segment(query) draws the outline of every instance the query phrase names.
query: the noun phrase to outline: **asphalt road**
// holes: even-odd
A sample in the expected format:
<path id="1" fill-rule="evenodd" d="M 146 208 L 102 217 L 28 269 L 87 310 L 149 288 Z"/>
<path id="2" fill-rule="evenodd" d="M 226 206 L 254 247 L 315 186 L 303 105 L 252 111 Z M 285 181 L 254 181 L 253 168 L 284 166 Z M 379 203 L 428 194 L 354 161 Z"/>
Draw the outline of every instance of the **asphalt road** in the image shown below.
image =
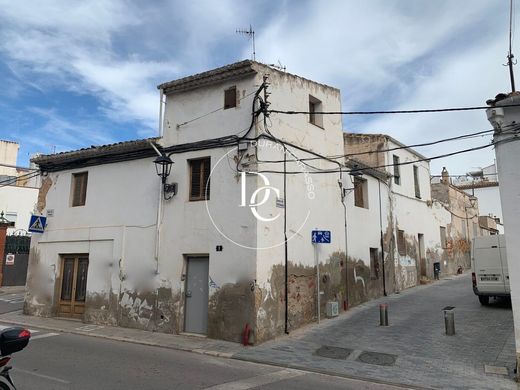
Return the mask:
<path id="1" fill-rule="evenodd" d="M 23 292 L 19 293 L 10 293 L 0 294 L 0 315 L 5 313 L 22 309 L 23 305 L 24 297 L 24 293 Z"/>
<path id="2" fill-rule="evenodd" d="M 33 338 L 26 349 L 14 355 L 11 362 L 13 367 L 12 374 L 15 383 L 19 389 L 59 390 L 66 389 L 126 389 L 313 389 L 393 389 L 385 385 L 317 374 L 246 362 L 202 355 L 186 352 L 90 337 L 33 329 Z"/>

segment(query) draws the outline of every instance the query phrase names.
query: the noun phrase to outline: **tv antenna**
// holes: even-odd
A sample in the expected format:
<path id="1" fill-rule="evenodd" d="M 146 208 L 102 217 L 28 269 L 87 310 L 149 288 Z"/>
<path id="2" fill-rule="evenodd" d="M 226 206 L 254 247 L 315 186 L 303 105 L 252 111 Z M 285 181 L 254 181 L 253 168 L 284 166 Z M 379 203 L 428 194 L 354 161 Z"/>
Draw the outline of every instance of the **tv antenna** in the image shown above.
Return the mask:
<path id="1" fill-rule="evenodd" d="M 252 25 L 250 25 L 249 30 L 241 29 L 237 29 L 236 32 L 238 34 L 245 35 L 249 37 L 252 41 L 252 58 L 254 62 L 256 60 L 255 45 L 255 33 L 253 29 L 252 30 Z"/>
<path id="2" fill-rule="evenodd" d="M 513 0 L 510 0 L 510 7 L 509 30 L 509 51 L 507 57 L 507 64 L 504 65 L 509 67 L 510 79 L 512 92 L 515 92 L 515 85 L 513 69 L 513 65 L 516 65 L 516 61 L 513 62 L 514 55 L 512 53 L 512 44 L 513 16 Z"/>

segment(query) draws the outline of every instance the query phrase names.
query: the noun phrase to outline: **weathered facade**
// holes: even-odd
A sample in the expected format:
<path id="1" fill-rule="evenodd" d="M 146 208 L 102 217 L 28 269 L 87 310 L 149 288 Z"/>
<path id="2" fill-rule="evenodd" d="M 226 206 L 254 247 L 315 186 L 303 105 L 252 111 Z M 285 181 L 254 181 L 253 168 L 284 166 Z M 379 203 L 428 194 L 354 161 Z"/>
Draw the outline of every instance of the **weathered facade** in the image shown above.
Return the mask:
<path id="1" fill-rule="evenodd" d="M 444 168 L 440 183 L 432 183 L 432 198 L 450 213 L 450 222 L 445 225 L 446 231 L 443 243 L 445 246 L 445 252 L 442 258 L 445 267 L 449 273 L 455 273 L 460 265 L 467 270 L 471 267 L 471 259 L 470 255 L 471 243 L 472 238 L 482 235 L 482 233 L 479 222 L 479 203 L 477 198 L 452 185 L 449 176 L 448 171 Z"/>
<path id="2" fill-rule="evenodd" d="M 389 136 L 382 134 L 366 134 L 346 133 L 344 137 L 345 141 L 345 152 L 347 156 L 361 161 L 370 167 L 378 167 L 389 176 L 389 180 L 385 182 L 383 196 L 388 195 L 389 210 L 384 217 L 388 220 L 386 230 L 383 235 L 383 242 L 389 252 L 389 258 L 393 259 L 392 274 L 388 275 L 388 292 L 399 291 L 433 279 L 434 274 L 433 269 L 435 263 L 440 263 L 442 273 L 452 273 L 453 271 L 446 259 L 447 248 L 441 237 L 442 231 L 441 227 L 446 227 L 451 221 L 450 212 L 440 204 L 432 200 L 429 163 L 427 158 Z"/>
<path id="3" fill-rule="evenodd" d="M 47 316 L 74 316 L 85 321 L 172 333 L 189 332 L 206 334 L 210 337 L 239 341 L 246 325 L 251 329 L 250 340 L 262 341 L 315 320 L 317 315 L 316 259 L 310 231 L 315 228 L 331 231 L 332 243 L 317 247 L 322 286 L 321 309 L 323 315 L 327 301 L 337 301 L 341 307 L 346 298 L 344 219 L 341 211 L 340 164 L 318 160 L 309 166 L 298 163 L 297 159 L 320 155 L 337 155 L 343 152 L 341 119 L 336 117 L 283 116 L 272 115 L 266 123 L 256 113 L 262 106 L 259 98 L 267 98 L 274 107 L 307 110 L 311 103 L 329 110 L 340 110 L 339 90 L 249 61 L 244 61 L 208 72 L 163 84 L 158 88 L 164 97 L 161 138 L 129 142 L 40 157 L 35 160 L 44 173 L 37 211 L 49 215 L 47 229 L 32 245 L 26 313 Z M 167 183 L 177 183 L 176 195 L 165 201 L 161 183 L 155 172 L 154 161 L 157 156 L 155 148 L 175 161 Z M 268 73 L 268 96 L 258 89 Z M 332 174 L 311 175 L 308 170 L 338 170 Z M 282 169 L 285 157 L 287 175 Z M 287 252 L 283 244 L 287 235 Z"/>

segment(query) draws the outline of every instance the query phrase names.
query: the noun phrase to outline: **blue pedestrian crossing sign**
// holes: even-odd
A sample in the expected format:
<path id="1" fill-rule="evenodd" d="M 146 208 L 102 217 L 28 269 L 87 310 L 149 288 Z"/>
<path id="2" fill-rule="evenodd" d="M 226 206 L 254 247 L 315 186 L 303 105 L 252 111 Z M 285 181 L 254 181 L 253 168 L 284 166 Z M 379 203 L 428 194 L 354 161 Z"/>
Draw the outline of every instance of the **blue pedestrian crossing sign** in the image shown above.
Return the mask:
<path id="1" fill-rule="evenodd" d="M 331 232 L 326 230 L 313 230 L 311 235 L 312 243 L 316 244 L 319 243 L 319 244 L 326 243 L 328 244 L 331 243 Z"/>
<path id="2" fill-rule="evenodd" d="M 30 220 L 28 232 L 40 233 L 43 233 L 46 225 L 46 217 L 37 215 L 32 215 Z"/>

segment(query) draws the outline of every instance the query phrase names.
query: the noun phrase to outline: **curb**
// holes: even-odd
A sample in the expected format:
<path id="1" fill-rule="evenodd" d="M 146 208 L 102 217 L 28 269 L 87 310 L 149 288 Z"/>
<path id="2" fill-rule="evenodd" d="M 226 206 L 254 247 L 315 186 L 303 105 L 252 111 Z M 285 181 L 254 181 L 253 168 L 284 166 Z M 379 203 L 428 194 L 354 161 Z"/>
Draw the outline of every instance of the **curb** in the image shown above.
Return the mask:
<path id="1" fill-rule="evenodd" d="M 276 363 L 253 358 L 238 356 L 232 356 L 231 359 L 272 366 L 291 369 L 324 375 L 367 382 L 407 389 L 420 390 L 436 390 L 433 388 L 427 387 L 423 387 L 388 381 L 367 377 L 358 376 L 349 374 L 344 374 L 315 368 L 303 367 L 293 364 Z"/>

